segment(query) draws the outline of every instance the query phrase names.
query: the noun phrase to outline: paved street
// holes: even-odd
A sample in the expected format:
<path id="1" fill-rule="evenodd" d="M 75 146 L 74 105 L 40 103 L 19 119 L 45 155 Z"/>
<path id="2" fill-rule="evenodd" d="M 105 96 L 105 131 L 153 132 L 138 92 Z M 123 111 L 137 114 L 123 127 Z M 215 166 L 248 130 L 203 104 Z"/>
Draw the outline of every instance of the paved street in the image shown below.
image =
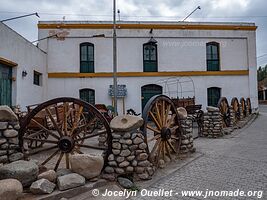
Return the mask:
<path id="1" fill-rule="evenodd" d="M 203 154 L 203 155 L 187 165 L 169 175 L 148 188 L 148 190 L 157 191 L 160 189 L 171 190 L 179 193 L 169 197 L 138 197 L 133 199 L 204 199 L 204 197 L 181 197 L 181 190 L 197 190 L 204 191 L 209 190 L 220 191 L 225 190 L 234 191 L 238 189 L 242 190 L 246 193 L 249 191 L 263 191 L 263 197 L 260 199 L 267 199 L 267 115 L 267 106 L 261 106 L 260 110 L 261 112 L 258 118 L 251 124 L 246 127 L 241 131 L 238 131 L 229 137 L 218 139 L 211 139 L 201 138 L 196 140 L 195 144 L 197 151 Z M 258 199 L 257 194 L 253 197 L 208 197 L 205 199 Z"/>

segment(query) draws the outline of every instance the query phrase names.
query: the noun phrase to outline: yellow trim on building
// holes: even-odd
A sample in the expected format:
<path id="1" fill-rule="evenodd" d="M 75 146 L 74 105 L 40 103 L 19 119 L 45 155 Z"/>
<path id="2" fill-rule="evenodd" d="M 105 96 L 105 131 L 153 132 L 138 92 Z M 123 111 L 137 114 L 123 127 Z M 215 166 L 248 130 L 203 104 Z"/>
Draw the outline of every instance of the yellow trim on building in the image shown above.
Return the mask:
<path id="1" fill-rule="evenodd" d="M 0 57 L 0 63 L 7 66 L 12 67 L 16 67 L 18 64 L 7 59 Z"/>
<path id="2" fill-rule="evenodd" d="M 232 76 L 249 75 L 249 71 L 247 70 L 226 70 L 222 71 L 185 71 L 165 72 L 118 72 L 117 75 L 119 77 L 151 77 L 172 76 Z M 48 73 L 48 78 L 93 78 L 97 77 L 98 78 L 108 77 L 112 77 L 114 73 L 108 72 L 87 73 L 86 73 L 64 72 L 55 72 L 51 73 Z"/>
<path id="3" fill-rule="evenodd" d="M 181 29 L 202 30 L 236 30 L 255 31 L 257 28 L 257 26 L 247 26 L 227 25 L 222 25 L 192 24 L 117 24 L 117 28 L 120 29 Z M 61 23 L 63 24 L 38 24 L 38 28 L 41 29 L 112 29 L 114 25 L 110 24 L 65 24 Z"/>

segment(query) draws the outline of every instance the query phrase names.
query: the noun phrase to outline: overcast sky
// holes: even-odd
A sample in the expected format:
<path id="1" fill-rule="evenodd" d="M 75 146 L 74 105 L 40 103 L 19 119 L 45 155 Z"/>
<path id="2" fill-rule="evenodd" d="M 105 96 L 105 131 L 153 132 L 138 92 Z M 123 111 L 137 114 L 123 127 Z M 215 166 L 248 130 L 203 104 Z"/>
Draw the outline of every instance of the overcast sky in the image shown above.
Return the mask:
<path id="1" fill-rule="evenodd" d="M 267 0 L 117 0 L 117 7 L 120 11 L 120 16 L 121 20 L 145 20 L 176 21 L 182 20 L 188 14 L 198 6 L 201 6 L 201 10 L 197 10 L 187 21 L 197 21 L 202 22 L 206 21 L 239 22 L 254 22 L 258 26 L 257 33 L 257 54 L 258 66 L 267 64 Z M 66 20 L 112 20 L 112 0 L 0 0 L 1 4 L 0 9 L 0 20 L 16 16 L 37 12 L 40 14 L 40 19 L 34 16 L 6 22 L 7 25 L 32 42 L 37 39 L 37 26 L 38 20 L 62 20 L 64 15 Z"/>

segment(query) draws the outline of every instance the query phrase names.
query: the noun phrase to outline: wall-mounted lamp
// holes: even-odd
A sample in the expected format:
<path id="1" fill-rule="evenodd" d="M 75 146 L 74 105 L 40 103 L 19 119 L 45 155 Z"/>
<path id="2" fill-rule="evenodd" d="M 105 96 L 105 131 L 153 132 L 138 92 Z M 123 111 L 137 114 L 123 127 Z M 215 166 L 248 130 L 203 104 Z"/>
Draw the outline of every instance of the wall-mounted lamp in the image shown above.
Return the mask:
<path id="1" fill-rule="evenodd" d="M 22 73 L 22 77 L 26 77 L 27 75 L 28 74 L 26 70 L 23 70 Z"/>
<path id="2" fill-rule="evenodd" d="M 157 44 L 155 43 L 157 43 L 157 39 L 156 41 L 152 36 L 147 43 Z"/>

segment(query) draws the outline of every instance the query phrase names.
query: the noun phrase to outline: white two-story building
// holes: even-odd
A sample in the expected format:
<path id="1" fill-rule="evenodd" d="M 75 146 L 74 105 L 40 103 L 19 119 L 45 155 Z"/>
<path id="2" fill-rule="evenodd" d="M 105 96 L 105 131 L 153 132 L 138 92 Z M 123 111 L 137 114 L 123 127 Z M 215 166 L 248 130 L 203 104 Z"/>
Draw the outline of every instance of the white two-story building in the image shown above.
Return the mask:
<path id="1" fill-rule="evenodd" d="M 127 109 L 131 108 L 140 113 L 145 104 L 151 96 L 162 93 L 169 94 L 162 80 L 172 77 L 186 77 L 193 81 L 193 87 L 188 89 L 194 91 L 190 94 L 174 92 L 172 97 L 181 97 L 194 96 L 197 104 L 202 104 L 204 109 L 208 105 L 216 105 L 219 98 L 225 95 L 229 100 L 233 97 L 250 97 L 254 109 L 258 107 L 257 92 L 256 61 L 256 27 L 254 23 L 210 23 L 176 22 L 136 22 L 120 21 L 117 25 L 117 44 L 118 84 L 126 86 L 127 94 L 124 98 L 119 98 L 118 103 L 119 113 L 122 113 L 123 107 Z M 21 104 L 22 107 L 57 97 L 67 96 L 81 98 L 91 103 L 101 103 L 112 106 L 112 98 L 109 93 L 109 89 L 113 82 L 113 50 L 112 43 L 113 26 L 111 21 L 96 22 L 88 21 L 39 21 L 38 28 L 40 41 L 37 48 L 29 44 L 19 47 L 12 43 L 7 43 L 8 51 L 1 47 L 0 52 L 0 58 L 6 59 L 18 65 L 13 68 L 13 75 L 17 79 L 12 81 L 12 105 Z M 22 76 L 22 71 L 28 71 L 28 76 Z M 20 54 L 21 63 L 15 55 Z M 1 42 L 7 40 L 0 35 Z M 11 39 L 6 32 L 5 37 Z"/>
<path id="2" fill-rule="evenodd" d="M 126 109 L 131 108 L 140 113 L 149 98 L 155 94 L 166 93 L 164 86 L 159 84 L 160 80 L 172 77 L 190 76 L 194 84 L 194 93 L 197 104 L 202 104 L 204 109 L 207 105 L 216 105 L 218 100 L 222 95 L 229 98 L 236 97 L 250 97 L 254 108 L 258 107 L 257 99 L 256 64 L 256 36 L 255 31 L 257 27 L 252 23 L 203 23 L 149 22 L 132 22 L 120 21 L 117 26 L 117 40 L 118 84 L 127 86 L 127 95 L 124 100 Z M 65 22 L 51 21 L 41 21 L 38 25 L 40 39 L 57 34 L 57 37 L 52 37 L 39 43 L 39 47 L 47 53 L 47 65 L 48 75 L 47 90 L 48 98 L 53 98 L 61 96 L 70 96 L 85 99 L 92 103 L 102 103 L 108 105 L 112 105 L 112 99 L 108 92 L 109 87 L 113 84 L 112 73 L 113 68 L 112 27 L 112 22 L 69 21 Z M 119 99 L 118 106 L 121 112 L 123 105 L 122 99 Z"/>

